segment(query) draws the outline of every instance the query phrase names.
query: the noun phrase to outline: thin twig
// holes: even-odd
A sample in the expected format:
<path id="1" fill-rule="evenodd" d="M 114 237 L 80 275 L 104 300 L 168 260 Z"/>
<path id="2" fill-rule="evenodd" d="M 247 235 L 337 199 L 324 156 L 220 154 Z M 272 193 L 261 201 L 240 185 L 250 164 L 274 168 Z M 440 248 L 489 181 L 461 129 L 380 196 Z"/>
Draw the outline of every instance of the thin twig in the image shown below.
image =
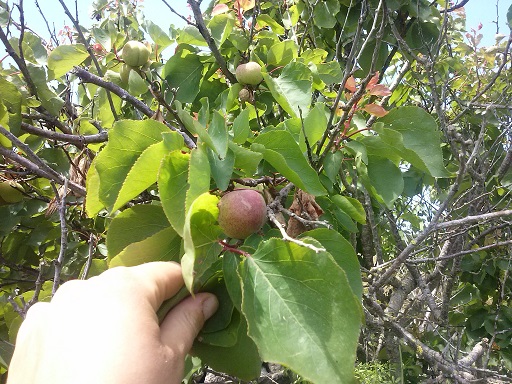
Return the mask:
<path id="1" fill-rule="evenodd" d="M 290 237 L 287 233 L 283 225 L 280 223 L 272 209 L 268 208 L 267 213 L 269 218 L 279 230 L 284 240 L 287 241 L 292 242 L 300 246 L 302 246 L 314 251 L 316 253 L 324 252 L 325 250 L 324 248 L 320 248 L 297 239 Z"/>
<path id="2" fill-rule="evenodd" d="M 61 197 L 58 192 L 56 187 L 52 184 L 59 204 L 59 208 L 58 209 L 60 221 L 61 233 L 60 249 L 58 257 L 54 262 L 54 268 L 55 268 L 53 285 L 52 288 L 52 296 L 54 295 L 58 288 L 60 284 L 61 275 L 63 264 L 67 249 L 68 242 L 67 241 L 68 231 L 66 221 L 66 199 L 68 184 L 68 180 L 66 177 L 64 184 L 64 189 Z"/>

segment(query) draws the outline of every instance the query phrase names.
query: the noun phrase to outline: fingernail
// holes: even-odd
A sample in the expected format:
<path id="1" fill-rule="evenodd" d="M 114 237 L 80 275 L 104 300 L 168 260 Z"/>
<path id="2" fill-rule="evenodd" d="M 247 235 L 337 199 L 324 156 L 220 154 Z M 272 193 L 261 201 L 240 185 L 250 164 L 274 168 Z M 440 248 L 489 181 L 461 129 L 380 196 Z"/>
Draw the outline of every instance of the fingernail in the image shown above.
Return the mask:
<path id="1" fill-rule="evenodd" d="M 202 301 L 202 309 L 205 320 L 209 318 L 215 313 L 218 308 L 218 301 L 216 297 L 212 295 L 210 295 Z"/>

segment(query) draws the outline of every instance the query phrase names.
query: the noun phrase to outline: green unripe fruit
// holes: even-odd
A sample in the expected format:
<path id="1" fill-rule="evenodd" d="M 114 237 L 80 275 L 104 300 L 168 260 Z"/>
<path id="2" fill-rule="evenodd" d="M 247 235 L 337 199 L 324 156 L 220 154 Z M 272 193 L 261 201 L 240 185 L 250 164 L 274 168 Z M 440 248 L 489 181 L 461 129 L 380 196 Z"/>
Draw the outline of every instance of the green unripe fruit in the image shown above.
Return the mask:
<path id="1" fill-rule="evenodd" d="M 254 85 L 258 85 L 263 79 L 261 71 L 262 69 L 260 65 L 256 62 L 250 62 L 239 65 L 236 69 L 235 75 L 238 82 L 243 84 Z"/>
<path id="2" fill-rule="evenodd" d="M 139 67 L 145 64 L 149 59 L 150 51 L 146 45 L 138 41 L 128 41 L 124 46 L 122 50 L 122 57 L 125 62 L 128 66 L 135 67 Z"/>
<path id="3" fill-rule="evenodd" d="M 23 198 L 23 194 L 17 189 L 22 189 L 22 186 L 16 182 L 10 181 L 4 181 L 0 183 L 0 199 L 6 204 L 12 204 L 20 202 Z"/>
<path id="4" fill-rule="evenodd" d="M 228 237 L 239 239 L 243 239 L 260 230 L 266 220 L 266 204 L 262 195 L 257 191 L 249 189 L 240 189 L 229 192 L 222 197 L 218 203 L 219 211 L 218 221 L 221 229 Z"/>
<path id="5" fill-rule="evenodd" d="M 121 67 L 120 72 L 119 72 L 122 83 L 127 84 L 129 80 L 130 72 L 132 71 L 132 67 L 126 64 L 123 64 Z"/>
<path id="6" fill-rule="evenodd" d="M 251 94 L 249 90 L 245 88 L 244 88 L 239 91 L 239 97 L 240 101 L 245 102 L 247 102 L 251 100 Z"/>

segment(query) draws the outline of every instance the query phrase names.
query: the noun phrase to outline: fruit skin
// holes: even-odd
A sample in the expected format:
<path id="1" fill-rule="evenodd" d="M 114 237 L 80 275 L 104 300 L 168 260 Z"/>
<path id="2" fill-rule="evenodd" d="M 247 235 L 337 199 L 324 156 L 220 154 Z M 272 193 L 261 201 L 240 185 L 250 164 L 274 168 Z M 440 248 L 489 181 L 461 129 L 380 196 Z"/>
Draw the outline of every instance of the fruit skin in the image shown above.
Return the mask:
<path id="1" fill-rule="evenodd" d="M 127 84 L 129 80 L 129 76 L 132 69 L 133 68 L 126 64 L 124 64 L 121 66 L 120 73 L 119 71 L 121 81 L 125 84 Z"/>
<path id="2" fill-rule="evenodd" d="M 249 102 L 251 99 L 251 94 L 249 90 L 245 88 L 242 88 L 239 92 L 239 97 L 240 101 L 245 102 Z"/>
<path id="3" fill-rule="evenodd" d="M 244 64 L 240 64 L 236 69 L 235 74 L 237 81 L 243 84 L 254 85 L 258 85 L 263 79 L 261 71 L 262 69 L 260 65 L 256 62 L 251 61 Z"/>
<path id="4" fill-rule="evenodd" d="M 16 182 L 10 181 L 4 181 L 0 183 L 0 205 L 12 204 L 20 202 L 23 198 L 23 195 L 18 189 L 22 190 L 22 186 Z"/>
<path id="5" fill-rule="evenodd" d="M 224 233 L 229 237 L 239 239 L 243 239 L 260 230 L 266 220 L 266 214 L 267 210 L 265 201 L 263 197 L 258 191 L 249 189 L 238 189 L 227 193 L 221 198 L 218 204 L 219 210 L 218 222 Z"/>
<path id="6" fill-rule="evenodd" d="M 132 41 L 127 42 L 124 46 L 122 50 L 122 57 L 125 62 L 128 66 L 135 67 L 139 67 L 145 64 L 149 60 L 150 52 L 146 45 L 138 41 Z"/>

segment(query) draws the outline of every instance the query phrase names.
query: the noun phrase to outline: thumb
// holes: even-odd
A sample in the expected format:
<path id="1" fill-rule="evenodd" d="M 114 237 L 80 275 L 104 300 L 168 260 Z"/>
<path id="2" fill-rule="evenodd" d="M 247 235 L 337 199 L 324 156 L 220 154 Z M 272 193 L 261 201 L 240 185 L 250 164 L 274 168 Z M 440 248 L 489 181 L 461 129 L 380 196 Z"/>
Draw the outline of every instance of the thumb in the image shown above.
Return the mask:
<path id="1" fill-rule="evenodd" d="M 162 343 L 174 351 L 179 353 L 185 356 L 190 350 L 194 340 L 203 326 L 205 321 L 215 313 L 218 307 L 218 300 L 213 294 L 204 292 L 196 294 L 195 297 L 189 297 L 178 304 L 169 312 L 161 324 L 161 337 Z"/>

